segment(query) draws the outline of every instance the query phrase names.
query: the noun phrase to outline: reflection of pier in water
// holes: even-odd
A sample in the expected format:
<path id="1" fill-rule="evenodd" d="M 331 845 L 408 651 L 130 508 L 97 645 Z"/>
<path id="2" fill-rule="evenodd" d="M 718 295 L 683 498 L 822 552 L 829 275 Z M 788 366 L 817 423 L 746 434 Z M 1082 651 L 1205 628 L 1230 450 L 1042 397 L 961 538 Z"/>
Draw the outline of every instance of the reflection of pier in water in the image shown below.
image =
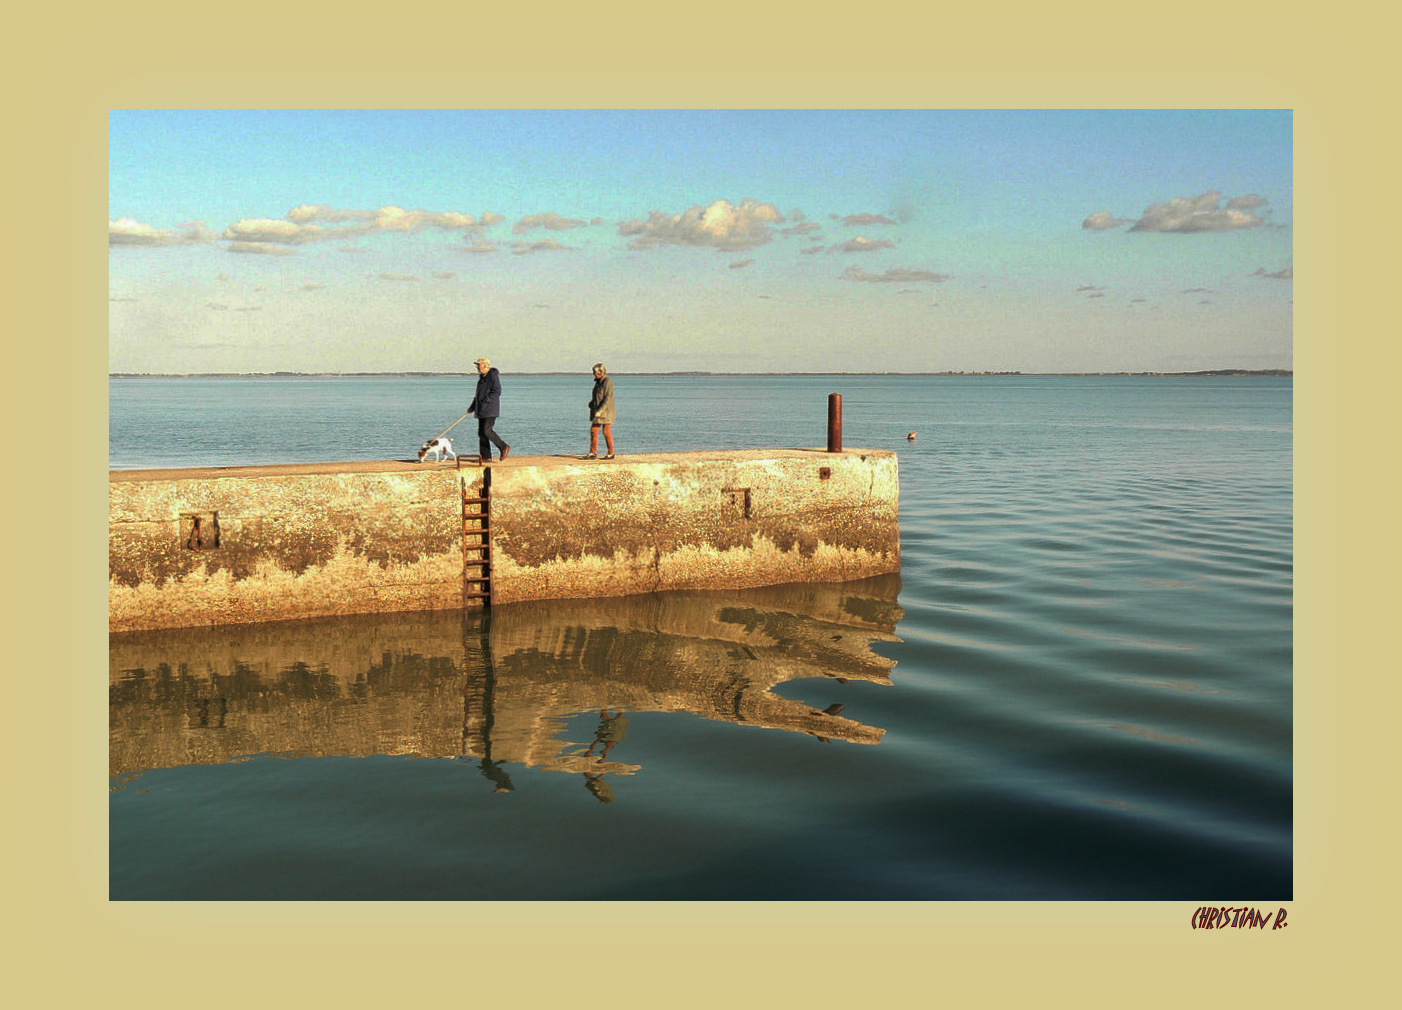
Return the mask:
<path id="1" fill-rule="evenodd" d="M 808 584 L 589 600 L 525 602 L 467 614 L 446 611 L 331 618 L 297 622 L 141 632 L 113 636 L 110 645 L 110 773 L 113 777 L 154 768 L 233 761 L 254 754 L 321 756 L 409 755 L 427 757 L 474 757 L 499 791 L 512 789 L 505 762 L 594 776 L 638 771 L 625 761 L 627 715 L 681 711 L 717 720 L 859 743 L 879 743 L 884 730 L 777 695 L 771 688 L 788 681 L 815 677 L 888 683 L 895 662 L 872 651 L 872 641 L 896 641 L 898 575 L 840 584 Z M 562 740 L 568 718 L 591 713 L 601 725 L 591 742 Z M 591 779 L 591 791 L 608 790 Z"/>

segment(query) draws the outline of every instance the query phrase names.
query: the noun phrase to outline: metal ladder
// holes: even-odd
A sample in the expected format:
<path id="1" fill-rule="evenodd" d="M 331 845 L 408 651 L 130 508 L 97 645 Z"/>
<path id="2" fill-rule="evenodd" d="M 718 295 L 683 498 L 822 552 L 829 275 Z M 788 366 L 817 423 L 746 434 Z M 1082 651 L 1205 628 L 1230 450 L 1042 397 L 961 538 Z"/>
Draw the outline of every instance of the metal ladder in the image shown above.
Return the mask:
<path id="1" fill-rule="evenodd" d="M 463 571 L 462 604 L 466 609 L 470 601 L 480 601 L 481 608 L 490 608 L 492 604 L 491 553 L 491 477 L 489 469 L 484 476 L 483 497 L 469 497 L 467 478 L 462 479 L 462 537 Z"/>

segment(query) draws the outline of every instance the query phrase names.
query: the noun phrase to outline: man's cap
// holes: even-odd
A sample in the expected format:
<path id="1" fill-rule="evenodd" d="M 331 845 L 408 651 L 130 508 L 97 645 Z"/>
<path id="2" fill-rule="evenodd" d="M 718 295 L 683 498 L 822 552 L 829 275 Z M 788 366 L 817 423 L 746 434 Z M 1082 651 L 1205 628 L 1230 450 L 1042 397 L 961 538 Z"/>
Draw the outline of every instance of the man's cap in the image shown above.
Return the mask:
<path id="1" fill-rule="evenodd" d="M 480 357 L 475 359 L 473 363 L 474 365 L 481 364 L 486 364 L 490 366 L 491 362 L 489 358 L 485 357 Z"/>

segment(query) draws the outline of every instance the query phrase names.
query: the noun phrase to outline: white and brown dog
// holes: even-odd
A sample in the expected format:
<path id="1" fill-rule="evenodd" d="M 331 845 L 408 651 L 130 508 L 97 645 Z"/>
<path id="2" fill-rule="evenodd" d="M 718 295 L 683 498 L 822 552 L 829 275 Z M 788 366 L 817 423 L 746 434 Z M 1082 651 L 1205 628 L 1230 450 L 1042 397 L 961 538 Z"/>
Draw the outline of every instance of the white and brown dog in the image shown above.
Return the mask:
<path id="1" fill-rule="evenodd" d="M 436 462 L 440 462 L 445 458 L 457 459 L 453 449 L 451 440 L 445 437 L 440 437 L 425 443 L 418 453 L 420 463 L 428 456 L 434 456 Z"/>

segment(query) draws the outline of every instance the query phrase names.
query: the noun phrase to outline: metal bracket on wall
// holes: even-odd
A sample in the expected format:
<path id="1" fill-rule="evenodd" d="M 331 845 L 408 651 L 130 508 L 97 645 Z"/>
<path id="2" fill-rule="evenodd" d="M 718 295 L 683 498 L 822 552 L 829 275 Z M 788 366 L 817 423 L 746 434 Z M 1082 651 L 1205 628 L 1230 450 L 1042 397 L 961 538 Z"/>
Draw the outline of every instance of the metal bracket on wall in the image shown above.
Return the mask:
<path id="1" fill-rule="evenodd" d="M 184 548 L 192 550 L 216 549 L 222 546 L 222 536 L 217 511 L 212 511 L 207 521 L 201 514 L 188 513 L 181 516 L 181 528 L 184 539 Z"/>
<path id="2" fill-rule="evenodd" d="M 753 505 L 751 487 L 723 487 L 720 492 L 731 495 L 732 504 L 742 507 L 744 519 L 753 519 Z"/>

